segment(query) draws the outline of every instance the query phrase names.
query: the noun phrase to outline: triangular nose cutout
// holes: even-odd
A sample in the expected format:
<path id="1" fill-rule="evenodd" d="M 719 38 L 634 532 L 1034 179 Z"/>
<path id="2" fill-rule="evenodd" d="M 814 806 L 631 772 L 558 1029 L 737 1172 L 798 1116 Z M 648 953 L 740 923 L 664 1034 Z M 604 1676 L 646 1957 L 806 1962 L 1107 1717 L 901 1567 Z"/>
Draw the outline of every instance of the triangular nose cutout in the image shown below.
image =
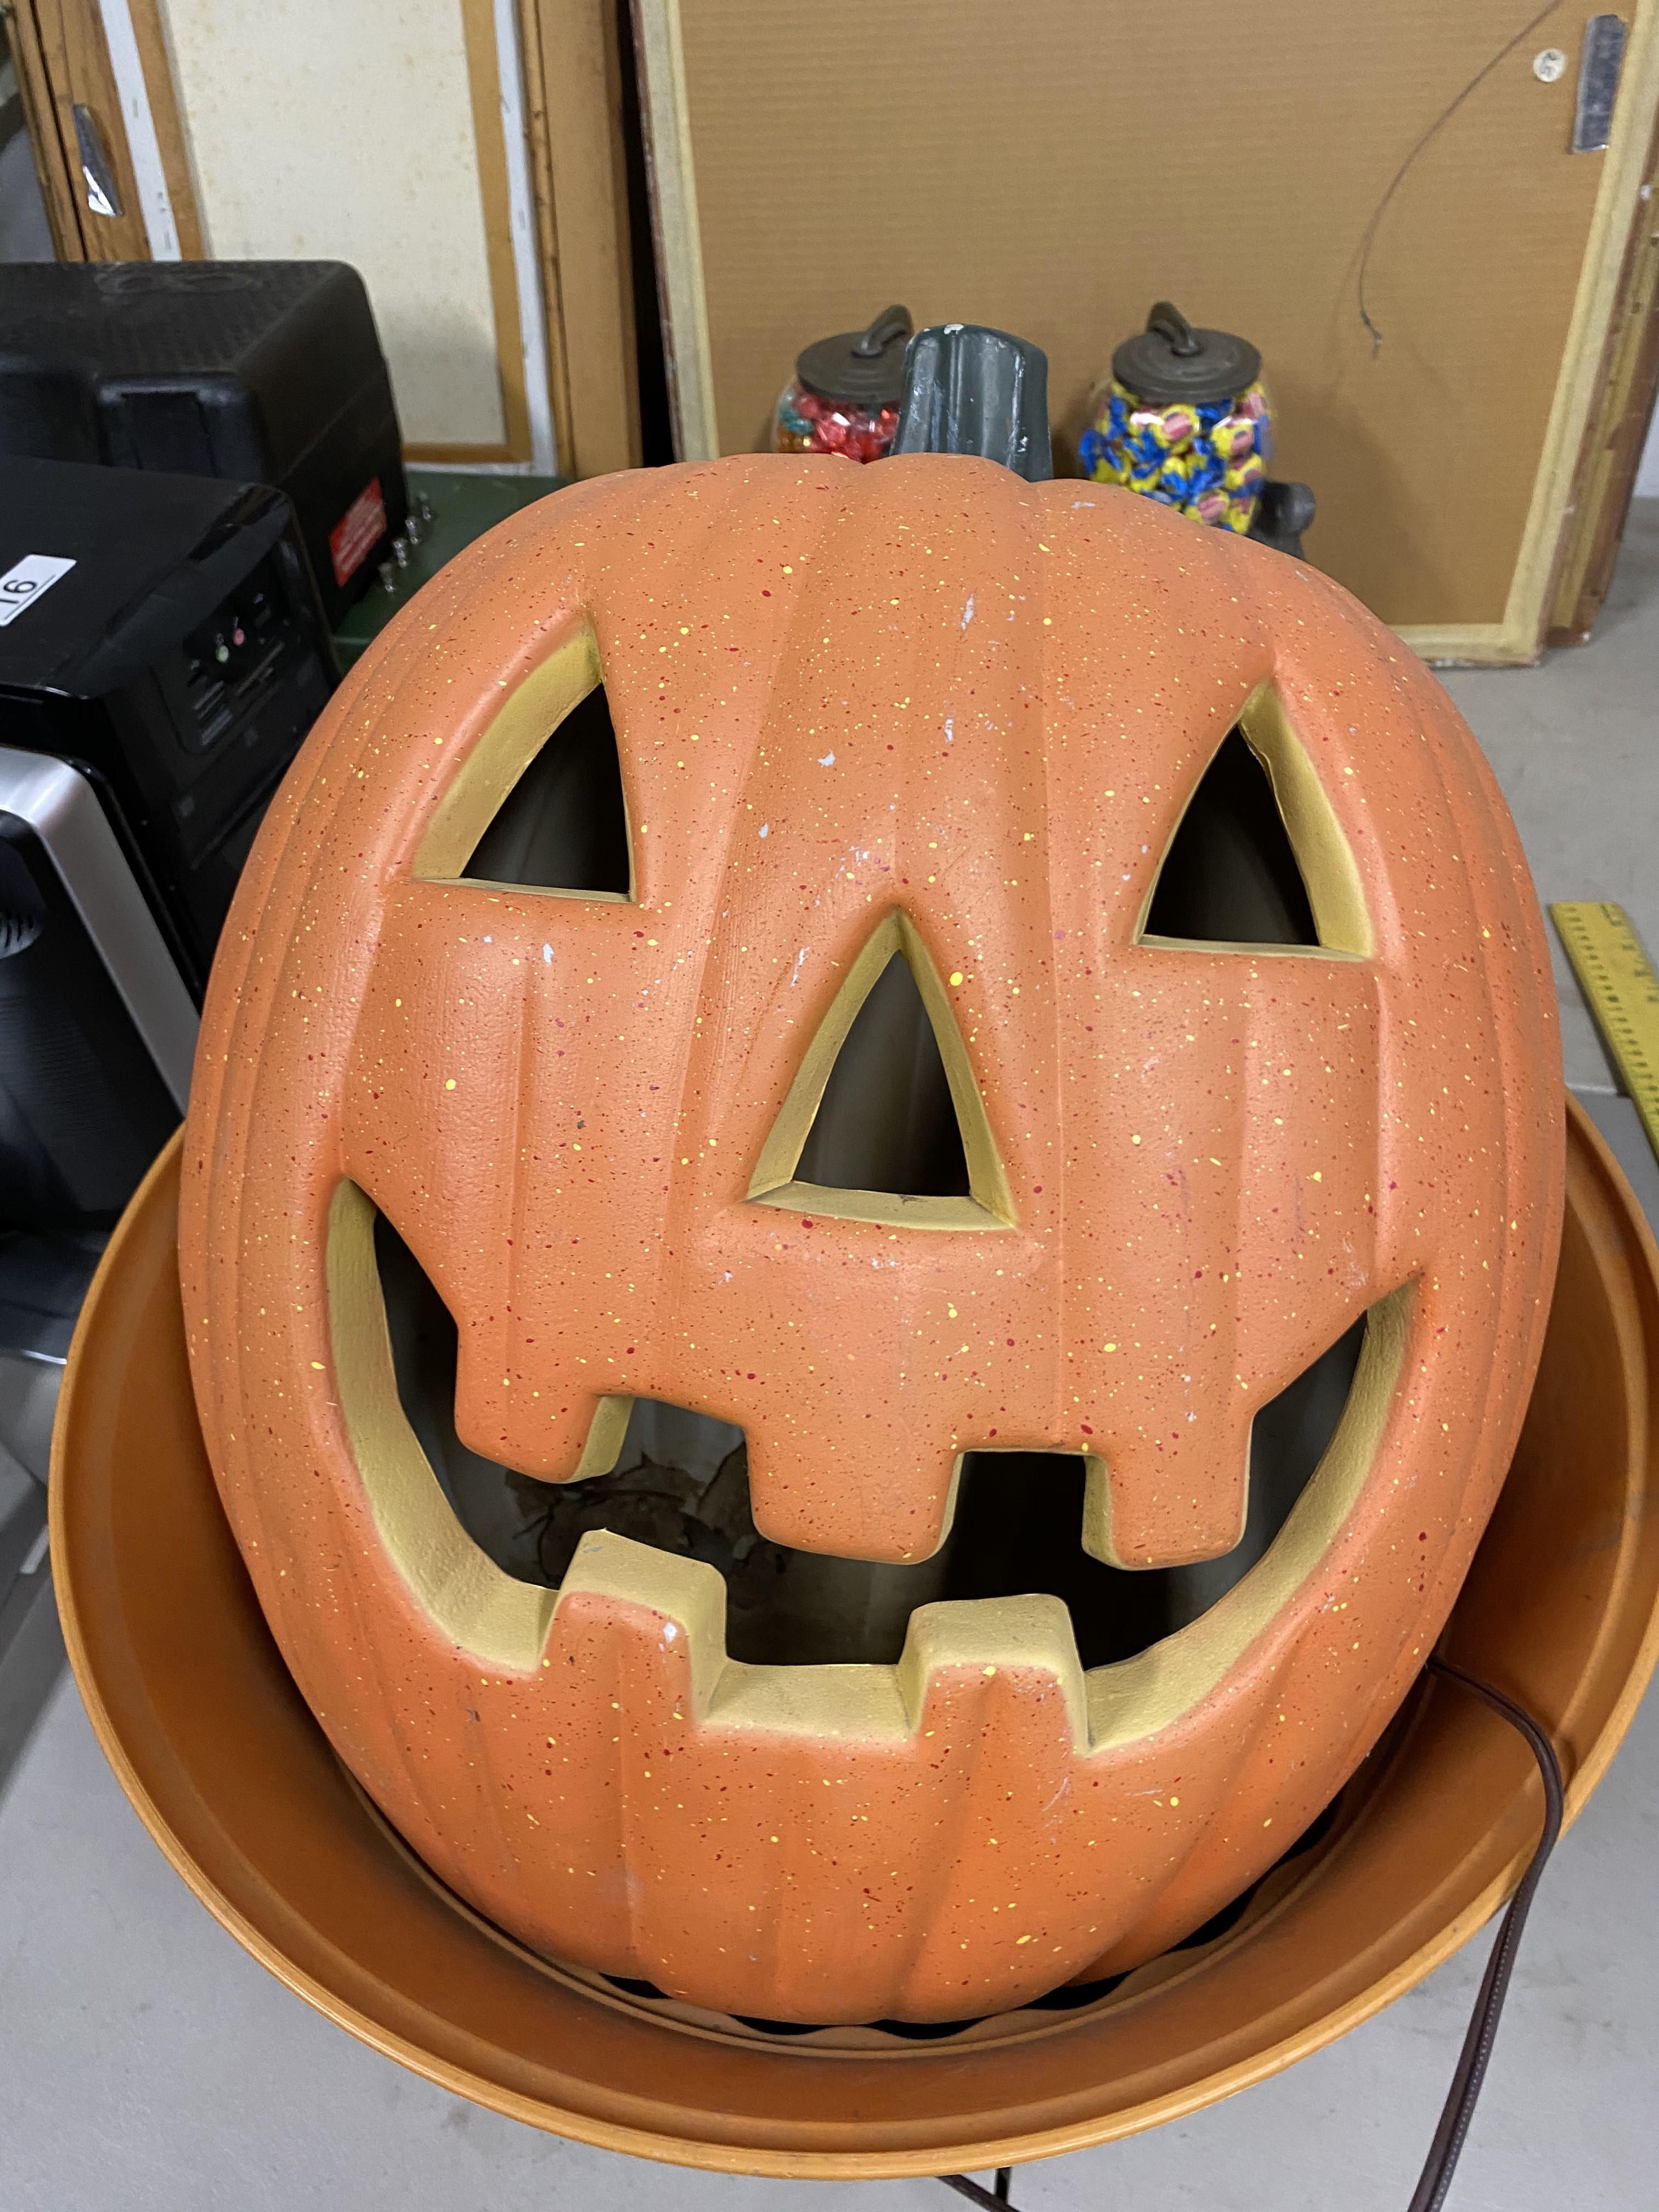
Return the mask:
<path id="1" fill-rule="evenodd" d="M 908 962 L 896 951 L 860 1006 L 835 1062 L 795 1170 L 795 1180 L 836 1188 L 863 1188 L 903 1196 L 969 1196 L 971 1184 L 957 1115 L 933 1029 Z"/>
<path id="2" fill-rule="evenodd" d="M 896 913 L 885 918 L 854 963 L 803 1061 L 762 1154 L 748 1194 L 751 1200 L 819 1215 L 932 1228 L 990 1230 L 1012 1225 L 1013 1212 L 1006 1177 L 954 1014 L 925 948 L 907 916 Z"/>

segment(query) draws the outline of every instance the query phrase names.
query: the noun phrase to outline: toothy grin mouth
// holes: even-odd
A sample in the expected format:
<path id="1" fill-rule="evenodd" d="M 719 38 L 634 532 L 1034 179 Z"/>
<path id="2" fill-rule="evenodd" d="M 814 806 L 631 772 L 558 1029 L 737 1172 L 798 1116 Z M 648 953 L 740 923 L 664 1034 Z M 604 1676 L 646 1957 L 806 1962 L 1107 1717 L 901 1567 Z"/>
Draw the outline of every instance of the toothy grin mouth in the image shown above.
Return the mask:
<path id="1" fill-rule="evenodd" d="M 795 1550 L 767 1540 L 753 1522 L 744 1432 L 693 1409 L 636 1399 L 612 1471 L 560 1485 L 537 1480 L 468 1450 L 454 1429 L 457 1328 L 441 1297 L 389 1220 L 374 1216 L 374 1254 L 400 1407 L 460 1529 L 497 1570 L 532 1589 L 555 1590 L 564 1583 L 583 1536 L 599 1531 L 719 1571 L 726 1589 L 726 1650 L 732 1660 L 766 1667 L 898 1663 L 917 1607 L 1037 1595 L 1060 1600 L 1069 1614 L 1079 1662 L 1086 1670 L 1127 1661 L 1206 1615 L 1266 1557 L 1309 1488 L 1349 1405 L 1367 1327 L 1359 1320 L 1257 1416 L 1252 1437 L 1247 1524 L 1240 1543 L 1222 1559 L 1142 1571 L 1111 1568 L 1081 1547 L 1085 1461 L 1073 1453 L 988 1450 L 965 1455 L 951 1531 L 933 1558 L 903 1565 Z"/>
<path id="2" fill-rule="evenodd" d="M 550 1483 L 475 1454 L 456 1435 L 456 1322 L 392 1223 L 349 1184 L 337 1200 L 330 1246 L 342 1395 L 382 1534 L 457 1640 L 534 1665 L 558 1594 L 586 1582 L 599 1555 L 585 1537 L 628 1538 L 665 1613 L 714 1583 L 685 1567 L 717 1571 L 725 1589 L 725 1656 L 750 1668 L 899 1665 L 921 1610 L 1041 1599 L 1087 1670 L 1118 1667 L 1196 1626 L 1275 1553 L 1271 1578 L 1283 1601 L 1310 1568 L 1363 1484 L 1385 1415 L 1406 1301 L 1400 1292 L 1356 1322 L 1255 1418 L 1244 1528 L 1231 1551 L 1195 1563 L 1124 1570 L 1084 1548 L 1089 1462 L 1077 1451 L 970 1449 L 961 1459 L 947 1534 L 932 1557 L 902 1564 L 788 1547 L 756 1528 L 744 1431 L 690 1406 L 604 1397 L 584 1463 L 609 1470 Z M 929 954 L 897 908 L 859 956 L 775 1121 L 747 1192 L 751 1202 L 926 1230 L 1006 1229 L 1014 1218 L 997 1146 Z M 1190 808 L 1153 913 L 1158 941 L 1240 940 L 1304 947 L 1321 942 L 1272 788 L 1237 732 Z M 377 1316 L 368 1332 L 340 1329 L 343 1304 Z M 611 1583 L 638 1580 L 606 1543 Z M 957 1623 L 963 1639 L 981 1638 L 989 1618 Z M 1098 1491 L 1091 1493 L 1091 1543 L 1098 1550 Z M 1386 1310 L 1391 1325 L 1370 1342 L 1368 1323 Z"/>

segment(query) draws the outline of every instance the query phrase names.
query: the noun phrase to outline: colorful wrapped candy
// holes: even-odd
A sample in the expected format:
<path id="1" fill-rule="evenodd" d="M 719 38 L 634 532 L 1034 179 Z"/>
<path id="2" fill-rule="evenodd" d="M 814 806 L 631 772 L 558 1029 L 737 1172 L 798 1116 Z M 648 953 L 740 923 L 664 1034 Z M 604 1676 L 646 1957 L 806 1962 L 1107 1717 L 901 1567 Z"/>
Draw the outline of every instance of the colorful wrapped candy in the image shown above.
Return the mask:
<path id="1" fill-rule="evenodd" d="M 1097 394 L 1079 450 L 1085 474 L 1095 482 L 1120 484 L 1185 514 L 1207 526 L 1249 531 L 1272 447 L 1272 418 L 1255 349 L 1228 333 L 1194 328 L 1167 302 L 1153 308 L 1146 331 L 1115 349 L 1111 376 Z"/>
<path id="2" fill-rule="evenodd" d="M 897 428 L 897 407 L 866 408 L 823 398 L 795 381 L 781 393 L 775 410 L 773 445 L 775 451 L 840 453 L 861 464 L 885 457 Z"/>
<path id="3" fill-rule="evenodd" d="M 1257 418 L 1235 410 L 1224 415 L 1208 429 L 1206 441 L 1224 463 L 1232 463 L 1256 452 Z"/>
<path id="4" fill-rule="evenodd" d="M 905 351 L 913 327 L 907 309 L 895 305 L 863 331 L 841 333 L 805 348 L 797 360 L 795 376 L 781 394 L 774 412 L 771 443 L 775 451 L 839 454 L 861 464 L 882 459 L 890 448 L 897 427 Z"/>

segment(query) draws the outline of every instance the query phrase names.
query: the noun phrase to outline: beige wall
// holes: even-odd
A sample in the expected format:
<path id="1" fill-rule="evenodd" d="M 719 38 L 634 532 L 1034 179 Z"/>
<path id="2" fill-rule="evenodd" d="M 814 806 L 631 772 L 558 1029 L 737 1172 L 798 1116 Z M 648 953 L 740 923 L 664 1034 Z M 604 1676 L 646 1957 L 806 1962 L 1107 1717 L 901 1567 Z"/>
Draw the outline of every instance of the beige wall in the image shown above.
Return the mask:
<path id="1" fill-rule="evenodd" d="M 367 282 L 391 372 L 405 440 L 419 443 L 498 443 L 504 433 L 484 225 L 459 0 L 162 0 L 167 30 L 208 252 L 216 258 L 335 258 L 355 264 Z"/>

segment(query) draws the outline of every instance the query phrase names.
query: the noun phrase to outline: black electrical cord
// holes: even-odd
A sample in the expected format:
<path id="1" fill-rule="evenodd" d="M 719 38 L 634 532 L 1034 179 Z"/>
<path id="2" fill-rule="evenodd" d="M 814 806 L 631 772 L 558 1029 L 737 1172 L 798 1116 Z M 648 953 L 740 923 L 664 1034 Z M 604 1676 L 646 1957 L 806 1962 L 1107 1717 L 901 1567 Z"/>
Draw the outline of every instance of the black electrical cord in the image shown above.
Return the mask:
<path id="1" fill-rule="evenodd" d="M 938 2177 L 945 2185 L 975 2203 L 991 2209 L 991 2212 L 1012 2212 L 1009 2195 L 1012 2167 L 997 2169 L 995 2193 L 989 2191 L 963 2175 L 945 2175 Z"/>
<path id="2" fill-rule="evenodd" d="M 1559 1759 L 1547 1735 L 1530 1715 L 1502 1692 L 1437 1656 L 1430 1661 L 1429 1668 L 1474 1692 L 1524 1737 L 1538 1764 L 1546 1807 L 1540 1839 L 1507 1910 L 1487 1964 L 1453 2080 L 1423 2170 L 1407 2212 L 1441 2212 L 1468 2130 L 1486 2069 L 1524 1925 L 1545 1864 L 1559 1838 L 1564 1812 L 1564 1782 Z M 1013 2212 L 1009 2196 L 1012 2168 L 998 2169 L 994 2195 L 961 2173 L 937 2177 L 951 2191 L 992 2212 Z"/>
<path id="3" fill-rule="evenodd" d="M 1537 1846 L 1506 1911 L 1489 1959 L 1453 2081 L 1408 2212 L 1437 2212 L 1444 2203 L 1481 2087 L 1523 1928 L 1545 1864 L 1559 1838 L 1564 1813 L 1564 1782 L 1559 1760 L 1547 1735 L 1530 1715 L 1501 1692 L 1438 1657 L 1431 1660 L 1430 1668 L 1473 1692 L 1524 1737 L 1537 1762 L 1543 1787 L 1544 1820 Z"/>

